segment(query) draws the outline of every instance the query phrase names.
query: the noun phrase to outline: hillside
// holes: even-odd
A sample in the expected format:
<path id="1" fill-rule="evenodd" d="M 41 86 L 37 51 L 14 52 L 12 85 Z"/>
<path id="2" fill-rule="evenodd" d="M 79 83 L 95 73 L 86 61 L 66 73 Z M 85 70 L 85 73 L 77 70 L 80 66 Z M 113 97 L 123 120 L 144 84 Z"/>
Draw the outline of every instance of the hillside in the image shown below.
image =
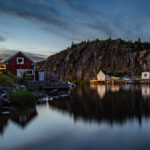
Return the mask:
<path id="1" fill-rule="evenodd" d="M 61 52 L 51 56 L 45 61 L 38 63 L 38 67 L 47 69 L 50 73 L 54 73 L 59 75 L 61 80 L 69 80 L 71 76 L 79 80 L 85 80 L 89 81 L 91 79 L 95 78 L 100 69 L 106 70 L 106 71 L 112 75 L 140 75 L 141 72 L 145 70 L 150 70 L 150 53 L 149 51 L 150 47 L 150 43 L 142 43 L 139 38 L 139 40 L 134 42 L 130 41 L 126 42 L 120 39 L 114 40 L 109 39 L 104 41 L 101 41 L 97 39 L 98 40 L 92 41 L 88 41 L 82 42 L 79 44 L 73 44 L 72 42 L 72 46 Z"/>
<path id="2" fill-rule="evenodd" d="M 4 61 L 13 55 L 19 51 L 14 50 L 2 49 L 0 49 L 0 59 Z M 37 62 L 41 61 L 46 60 L 47 56 L 46 55 L 36 54 L 25 52 L 24 52 L 27 56 L 31 58 L 34 62 Z"/>

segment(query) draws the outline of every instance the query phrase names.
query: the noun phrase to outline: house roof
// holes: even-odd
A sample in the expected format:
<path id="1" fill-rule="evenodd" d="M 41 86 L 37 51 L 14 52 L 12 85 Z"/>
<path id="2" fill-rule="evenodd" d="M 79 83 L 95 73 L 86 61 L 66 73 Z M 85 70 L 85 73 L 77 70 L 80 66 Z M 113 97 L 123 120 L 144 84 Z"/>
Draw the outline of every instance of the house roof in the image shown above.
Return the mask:
<path id="1" fill-rule="evenodd" d="M 107 71 L 103 70 L 98 71 L 100 72 L 101 71 L 106 75 L 108 75 Z"/>
<path id="2" fill-rule="evenodd" d="M 150 73 L 150 71 L 144 71 L 141 73 Z"/>
<path id="3" fill-rule="evenodd" d="M 31 59 L 22 52 L 20 51 L 18 52 L 9 58 L 5 61 L 4 60 L 4 64 L 8 63 L 8 62 L 18 55 L 20 54 L 24 56 L 26 58 L 33 63 L 34 66 L 35 64 L 35 62 L 31 60 Z"/>

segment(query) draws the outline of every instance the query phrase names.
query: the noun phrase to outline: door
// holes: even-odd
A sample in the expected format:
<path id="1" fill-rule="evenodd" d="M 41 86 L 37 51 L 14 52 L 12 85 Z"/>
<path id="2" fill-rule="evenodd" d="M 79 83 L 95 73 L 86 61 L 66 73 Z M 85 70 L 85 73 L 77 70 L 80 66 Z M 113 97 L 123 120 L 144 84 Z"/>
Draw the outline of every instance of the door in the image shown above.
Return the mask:
<path id="1" fill-rule="evenodd" d="M 45 74 L 43 71 L 40 71 L 39 74 L 39 81 L 44 81 L 45 80 L 45 76 L 44 78 Z"/>

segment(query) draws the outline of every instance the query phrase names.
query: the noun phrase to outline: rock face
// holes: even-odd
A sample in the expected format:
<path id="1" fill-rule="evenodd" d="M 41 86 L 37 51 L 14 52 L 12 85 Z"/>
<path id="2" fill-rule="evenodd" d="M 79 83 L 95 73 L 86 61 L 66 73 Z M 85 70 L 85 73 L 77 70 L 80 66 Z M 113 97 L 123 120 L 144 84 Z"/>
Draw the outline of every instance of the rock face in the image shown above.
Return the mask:
<path id="1" fill-rule="evenodd" d="M 79 44 L 74 45 L 66 50 L 62 51 L 61 52 L 51 56 L 44 62 L 38 63 L 38 66 L 40 66 L 40 68 L 44 68 L 48 70 L 49 73 L 59 74 L 60 80 L 69 80 L 71 75 L 73 75 L 79 80 L 84 80 L 88 81 L 91 79 L 95 78 L 98 72 L 102 69 L 108 72 L 109 73 L 115 72 L 119 72 L 123 73 L 123 72 L 128 75 L 140 75 L 141 72 L 145 70 L 150 70 L 150 54 L 148 50 L 135 50 L 135 43 L 131 47 L 131 43 L 125 42 L 119 39 L 119 40 L 94 41 L 92 42 L 83 42 Z"/>

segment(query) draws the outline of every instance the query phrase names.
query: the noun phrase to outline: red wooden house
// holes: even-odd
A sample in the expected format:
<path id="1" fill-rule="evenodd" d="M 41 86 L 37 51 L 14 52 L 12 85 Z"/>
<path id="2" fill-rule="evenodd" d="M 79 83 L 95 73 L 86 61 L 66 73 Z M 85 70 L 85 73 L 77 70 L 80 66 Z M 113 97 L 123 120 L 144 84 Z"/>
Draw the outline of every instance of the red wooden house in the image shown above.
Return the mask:
<path id="1" fill-rule="evenodd" d="M 35 70 L 35 64 L 36 66 L 35 62 L 34 62 L 28 57 L 23 53 L 19 51 L 20 52 L 18 52 L 3 63 L 7 64 L 6 65 L 6 69 L 13 74 L 19 77 L 21 76 L 24 71 L 26 71 L 28 74 L 31 80 L 39 80 L 44 81 L 46 79 L 45 74 L 45 70 Z"/>

